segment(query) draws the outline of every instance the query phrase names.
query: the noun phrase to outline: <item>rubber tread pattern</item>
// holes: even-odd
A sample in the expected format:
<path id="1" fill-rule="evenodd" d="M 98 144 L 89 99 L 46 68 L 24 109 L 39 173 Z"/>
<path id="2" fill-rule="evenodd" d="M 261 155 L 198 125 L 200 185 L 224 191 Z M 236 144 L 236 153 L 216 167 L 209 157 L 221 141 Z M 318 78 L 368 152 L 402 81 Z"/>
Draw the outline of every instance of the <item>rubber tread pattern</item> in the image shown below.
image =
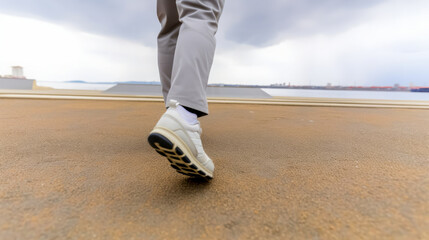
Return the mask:
<path id="1" fill-rule="evenodd" d="M 155 149 L 157 153 L 167 158 L 171 164 L 171 167 L 175 169 L 178 173 L 192 177 L 204 178 L 209 180 L 213 178 L 209 176 L 202 169 L 198 169 L 196 165 L 191 163 L 189 159 L 178 146 L 175 146 L 169 139 L 162 135 L 158 133 L 151 133 L 148 138 L 149 144 Z"/>

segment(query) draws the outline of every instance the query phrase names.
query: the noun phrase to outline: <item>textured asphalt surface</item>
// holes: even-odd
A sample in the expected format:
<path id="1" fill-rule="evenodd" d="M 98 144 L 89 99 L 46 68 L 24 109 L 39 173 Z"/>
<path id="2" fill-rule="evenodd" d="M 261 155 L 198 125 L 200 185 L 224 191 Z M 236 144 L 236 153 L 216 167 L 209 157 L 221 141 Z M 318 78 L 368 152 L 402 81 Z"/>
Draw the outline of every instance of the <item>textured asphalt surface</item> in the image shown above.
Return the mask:
<path id="1" fill-rule="evenodd" d="M 105 101 L 0 99 L 0 239 L 429 239 L 429 110 L 344 108 L 218 104 L 210 104 L 211 116 L 202 119 L 204 147 L 216 164 L 215 179 L 210 182 L 192 179 L 175 173 L 166 160 L 154 152 L 146 142 L 146 137 L 164 110 L 163 103 Z"/>

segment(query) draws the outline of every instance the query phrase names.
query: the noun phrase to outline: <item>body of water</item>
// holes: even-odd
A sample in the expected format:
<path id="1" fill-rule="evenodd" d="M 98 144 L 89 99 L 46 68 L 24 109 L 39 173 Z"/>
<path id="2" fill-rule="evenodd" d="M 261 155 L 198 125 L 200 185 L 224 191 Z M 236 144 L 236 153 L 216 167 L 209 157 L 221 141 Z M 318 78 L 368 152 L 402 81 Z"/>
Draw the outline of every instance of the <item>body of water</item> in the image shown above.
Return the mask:
<path id="1" fill-rule="evenodd" d="M 392 100 L 420 100 L 429 101 L 429 93 L 414 92 L 376 91 L 362 91 L 340 90 L 321 90 L 299 89 L 286 89 L 264 88 L 262 90 L 272 96 L 291 97 L 304 97 L 327 98 L 363 99 Z M 37 85 L 40 86 L 50 87 L 56 89 L 65 89 L 88 90 L 104 91 L 116 85 L 116 84 L 79 83 L 63 82 L 59 82 L 37 81 Z"/>
<path id="2" fill-rule="evenodd" d="M 422 100 L 429 101 L 429 93 L 418 92 L 414 92 L 378 91 L 363 91 L 341 90 L 321 90 L 299 89 L 280 89 L 265 88 L 261 89 L 272 96 L 291 97 L 304 97 L 327 98 L 335 98 L 358 99 L 366 99 L 389 100 Z"/>

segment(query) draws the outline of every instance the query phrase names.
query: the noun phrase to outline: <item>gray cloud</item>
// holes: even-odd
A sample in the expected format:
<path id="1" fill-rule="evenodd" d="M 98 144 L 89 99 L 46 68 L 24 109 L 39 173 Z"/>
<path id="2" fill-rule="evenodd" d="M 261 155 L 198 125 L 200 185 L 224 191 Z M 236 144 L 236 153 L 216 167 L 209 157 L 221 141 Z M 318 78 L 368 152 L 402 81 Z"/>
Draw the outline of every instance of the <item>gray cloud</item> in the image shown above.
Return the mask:
<path id="1" fill-rule="evenodd" d="M 221 26 L 226 38 L 235 42 L 259 46 L 274 43 L 283 37 L 294 37 L 311 34 L 324 33 L 334 33 L 345 29 L 360 20 L 363 16 L 362 11 L 386 0 L 322 0 L 271 0 L 267 1 L 255 0 L 227 0 Z M 154 45 L 156 35 L 159 29 L 159 24 L 156 17 L 156 0 L 143 1 L 139 0 L 65 0 L 61 1 L 51 0 L 0 0 L 0 12 L 17 15 L 34 17 L 70 26 L 85 31 L 118 37 L 134 41 L 139 41 L 149 45 Z"/>
<path id="2" fill-rule="evenodd" d="M 280 37 L 297 37 L 312 34 L 329 34 L 344 30 L 362 20 L 365 10 L 375 5 L 385 1 L 385 0 L 322 0 L 271 0 L 267 1 L 253 0 L 234 0 L 227 2 L 225 14 L 231 24 L 227 30 L 226 35 L 234 41 L 254 45 L 266 45 L 278 41 Z"/>
<path id="3" fill-rule="evenodd" d="M 153 44 L 154 39 L 159 27 L 156 16 L 156 1 L 126 0 L 92 0 L 88 1 L 82 0 L 66 0 L 62 1 L 50 0 L 0 0 L 0 12 L 7 14 L 23 16 L 41 19 L 69 26 L 84 31 L 127 39 L 133 41 L 143 41 L 146 43 Z"/>

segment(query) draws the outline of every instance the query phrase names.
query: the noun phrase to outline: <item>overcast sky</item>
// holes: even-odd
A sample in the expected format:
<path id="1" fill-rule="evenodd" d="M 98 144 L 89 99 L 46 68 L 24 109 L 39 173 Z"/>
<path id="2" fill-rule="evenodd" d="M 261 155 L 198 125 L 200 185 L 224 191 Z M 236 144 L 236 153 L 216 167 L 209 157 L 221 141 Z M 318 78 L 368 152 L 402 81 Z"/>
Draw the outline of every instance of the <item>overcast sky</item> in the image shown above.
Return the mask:
<path id="1" fill-rule="evenodd" d="M 209 83 L 271 84 L 284 82 L 299 85 L 324 85 L 328 83 L 346 85 L 391 85 L 395 84 L 421 86 L 429 84 L 429 0 L 288 0 L 226 0 L 224 12 L 219 27 L 217 52 Z M 42 81 L 82 80 L 95 82 L 116 81 L 159 81 L 156 63 L 156 37 L 159 27 L 156 16 L 156 0 L 62 0 L 0 0 L 0 74 L 8 74 L 11 65 L 22 65 L 27 76 Z"/>

